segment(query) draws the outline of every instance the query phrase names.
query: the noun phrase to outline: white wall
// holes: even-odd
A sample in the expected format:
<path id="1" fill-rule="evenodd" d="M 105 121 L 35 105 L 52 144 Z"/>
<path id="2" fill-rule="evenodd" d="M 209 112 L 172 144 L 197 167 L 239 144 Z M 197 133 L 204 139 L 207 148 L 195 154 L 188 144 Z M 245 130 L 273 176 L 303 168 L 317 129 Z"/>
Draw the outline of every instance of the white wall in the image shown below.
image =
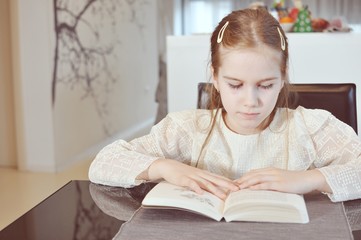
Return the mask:
<path id="1" fill-rule="evenodd" d="M 54 63 L 54 55 L 55 43 L 53 1 L 41 0 L 11 0 L 13 74 L 15 95 L 16 131 L 18 155 L 17 163 L 20 170 L 43 171 L 59 171 L 78 161 L 86 160 L 93 157 L 104 145 L 118 138 L 131 139 L 147 132 L 153 124 L 156 110 L 155 96 L 155 90 L 158 79 L 158 59 L 156 31 L 156 2 L 148 0 L 132 1 L 114 1 L 121 6 L 119 10 L 122 14 L 115 22 L 116 30 L 109 31 L 108 25 L 100 26 L 101 32 L 100 41 L 93 43 L 85 27 L 79 32 L 82 36 L 86 48 L 91 44 L 97 44 L 106 46 L 110 39 L 117 41 L 121 47 L 115 50 L 115 54 L 110 57 L 113 61 L 108 61 L 109 66 L 108 70 L 114 74 L 115 78 L 114 84 L 109 84 L 106 92 L 92 92 L 102 99 L 101 106 L 107 105 L 106 111 L 99 115 L 95 106 L 94 98 L 87 98 L 82 85 L 57 83 L 57 96 L 54 106 L 52 103 L 51 86 Z M 97 25 L 97 19 L 87 15 L 87 20 Z M 60 75 L 70 73 L 64 68 L 59 70 Z M 97 65 L 89 70 L 98 73 Z M 96 82 L 93 88 L 97 89 L 101 85 Z M 106 81 L 107 76 L 101 75 L 102 80 Z M 82 2 L 70 2 L 76 6 Z M 105 24 L 113 24 L 110 19 Z"/>
<path id="2" fill-rule="evenodd" d="M 30 170 L 55 171 L 56 167 L 54 157 L 54 140 L 51 106 L 50 84 L 49 77 L 51 75 L 52 64 L 51 43 L 49 33 L 52 28 L 49 14 L 52 9 L 52 2 L 41 0 L 33 1 L 19 0 L 17 1 L 11 1 L 12 13 L 13 65 L 14 81 L 17 143 L 18 155 L 18 167 L 22 170 Z"/>
<path id="3" fill-rule="evenodd" d="M 289 33 L 287 36 L 289 40 L 290 68 L 290 76 L 291 82 L 296 83 L 355 83 L 357 88 L 357 100 L 358 126 L 361 127 L 361 33 Z M 209 54 L 209 45 L 210 35 L 183 36 L 168 36 L 167 40 L 168 80 L 168 101 L 169 112 L 195 108 L 197 100 L 197 86 L 198 82 L 206 82 L 210 80 L 209 68 L 208 64 L 210 59 Z"/>

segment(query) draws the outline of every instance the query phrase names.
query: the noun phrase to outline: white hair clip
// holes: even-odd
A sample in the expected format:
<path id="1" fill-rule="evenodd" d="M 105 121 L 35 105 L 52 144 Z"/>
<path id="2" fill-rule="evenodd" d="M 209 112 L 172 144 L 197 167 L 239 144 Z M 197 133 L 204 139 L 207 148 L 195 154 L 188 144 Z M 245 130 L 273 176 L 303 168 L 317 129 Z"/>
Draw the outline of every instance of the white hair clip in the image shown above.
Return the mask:
<path id="1" fill-rule="evenodd" d="M 281 44 L 281 48 L 284 52 L 286 48 L 286 42 L 284 37 L 279 28 L 278 26 L 277 28 L 278 32 L 280 36 Z"/>
<path id="2" fill-rule="evenodd" d="M 225 30 L 229 23 L 229 22 L 228 20 L 220 30 L 217 37 L 217 43 L 221 43 L 223 39 L 223 35 Z"/>

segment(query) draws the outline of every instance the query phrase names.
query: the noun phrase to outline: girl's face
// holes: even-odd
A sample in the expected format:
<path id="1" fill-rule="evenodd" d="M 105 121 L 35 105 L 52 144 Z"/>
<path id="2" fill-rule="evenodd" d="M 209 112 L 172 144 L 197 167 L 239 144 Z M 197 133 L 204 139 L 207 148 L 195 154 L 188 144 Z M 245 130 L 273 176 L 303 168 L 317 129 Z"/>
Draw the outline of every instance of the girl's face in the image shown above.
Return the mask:
<path id="1" fill-rule="evenodd" d="M 280 65 L 281 55 L 268 47 L 244 50 L 228 50 L 221 47 L 221 65 L 216 76 L 213 76 L 213 81 L 215 88 L 219 91 L 225 111 L 224 120 L 227 126 L 233 131 L 240 134 L 246 135 L 258 133 L 262 130 L 262 123 L 267 121 L 274 108 L 284 83 L 281 76 Z"/>

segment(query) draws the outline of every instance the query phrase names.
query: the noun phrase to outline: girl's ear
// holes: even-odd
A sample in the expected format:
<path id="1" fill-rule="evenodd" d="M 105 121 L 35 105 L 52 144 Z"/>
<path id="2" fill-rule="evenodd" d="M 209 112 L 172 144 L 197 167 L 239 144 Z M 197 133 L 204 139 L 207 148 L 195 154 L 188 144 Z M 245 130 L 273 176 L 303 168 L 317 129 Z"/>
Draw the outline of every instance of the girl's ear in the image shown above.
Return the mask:
<path id="1" fill-rule="evenodd" d="M 215 74 L 214 72 L 214 68 L 212 67 L 211 66 L 212 81 L 214 86 L 217 91 L 219 91 L 218 84 L 218 78 Z"/>

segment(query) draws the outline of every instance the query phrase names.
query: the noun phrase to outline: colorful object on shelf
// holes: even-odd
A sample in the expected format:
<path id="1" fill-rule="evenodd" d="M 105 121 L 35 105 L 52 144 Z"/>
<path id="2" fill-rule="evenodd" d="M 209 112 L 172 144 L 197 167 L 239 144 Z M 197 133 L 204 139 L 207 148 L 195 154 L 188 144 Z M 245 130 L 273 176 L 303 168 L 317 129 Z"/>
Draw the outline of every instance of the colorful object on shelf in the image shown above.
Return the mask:
<path id="1" fill-rule="evenodd" d="M 279 19 L 280 24 L 281 23 L 293 23 L 294 22 L 293 18 L 289 17 L 290 16 L 286 16 Z"/>
<path id="2" fill-rule="evenodd" d="M 329 25 L 328 25 L 326 30 L 323 31 L 334 32 L 348 32 L 352 31 L 352 28 L 350 28 L 347 21 L 345 17 L 337 17 L 330 20 Z"/>
<path id="3" fill-rule="evenodd" d="M 330 23 L 326 20 L 322 18 L 316 18 L 311 20 L 312 28 L 314 32 L 322 32 L 326 29 L 328 28 L 329 24 Z"/>
<path id="4" fill-rule="evenodd" d="M 291 8 L 289 11 L 289 12 L 288 16 L 293 19 L 293 23 L 294 22 L 296 21 L 298 16 L 299 10 L 298 8 L 294 7 L 295 8 Z"/>
<path id="5" fill-rule="evenodd" d="M 307 8 L 307 7 L 304 8 L 299 10 L 298 16 L 296 22 L 293 27 L 293 31 L 296 32 L 312 32 L 311 17 L 310 13 Z"/>

